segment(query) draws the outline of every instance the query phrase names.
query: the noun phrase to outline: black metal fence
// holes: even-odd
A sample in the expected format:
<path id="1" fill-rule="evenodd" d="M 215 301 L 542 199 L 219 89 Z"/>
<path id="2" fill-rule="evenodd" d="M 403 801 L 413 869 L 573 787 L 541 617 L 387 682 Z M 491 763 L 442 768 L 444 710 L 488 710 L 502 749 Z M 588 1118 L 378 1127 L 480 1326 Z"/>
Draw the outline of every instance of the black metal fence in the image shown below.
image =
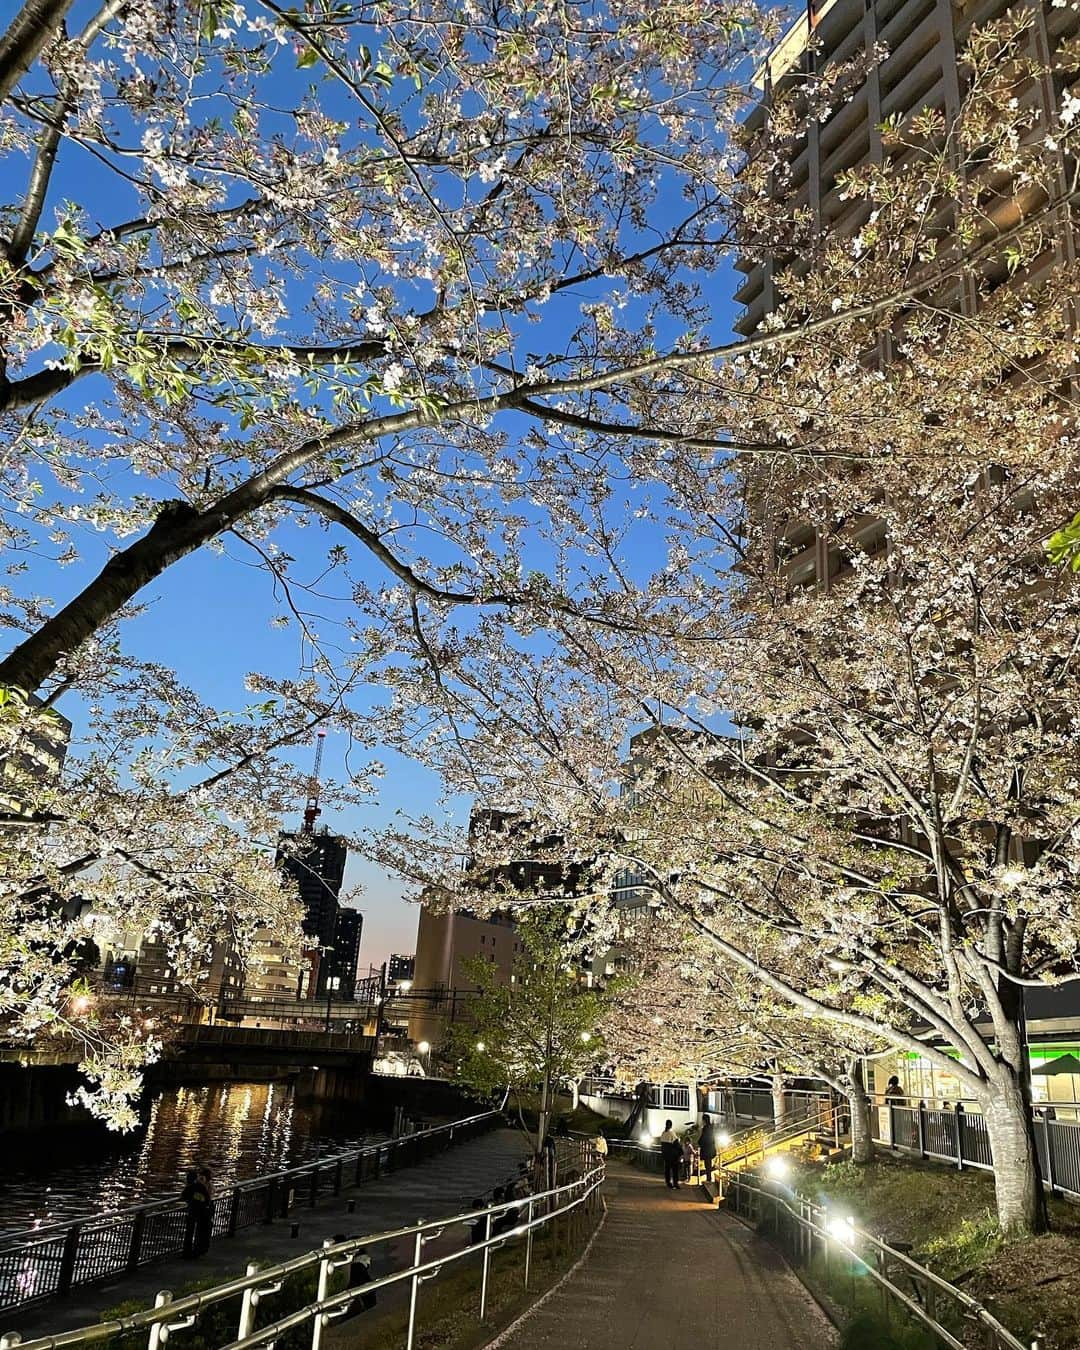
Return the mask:
<path id="1" fill-rule="evenodd" d="M 154 1261 L 182 1254 L 191 1236 L 187 1206 L 174 1198 L 38 1229 L 0 1242 L 0 1311 L 64 1295 L 74 1288 L 114 1279 Z M 343 1192 L 383 1173 L 405 1167 L 484 1132 L 496 1122 L 497 1112 L 486 1112 L 465 1119 L 329 1157 L 277 1173 L 239 1182 L 213 1202 L 212 1237 L 229 1237 L 242 1228 L 288 1218 L 295 1210 L 316 1205 L 321 1198 Z"/>
<path id="2" fill-rule="evenodd" d="M 876 1112 L 875 1139 L 892 1147 L 955 1163 L 958 1168 L 973 1167 L 992 1170 L 992 1156 L 986 1122 L 981 1114 L 961 1109 L 931 1110 L 922 1105 L 911 1107 L 889 1103 Z M 1044 1181 L 1050 1189 L 1080 1198 L 1080 1123 L 1061 1121 L 1037 1114 L 1035 1118 L 1035 1140 Z"/>

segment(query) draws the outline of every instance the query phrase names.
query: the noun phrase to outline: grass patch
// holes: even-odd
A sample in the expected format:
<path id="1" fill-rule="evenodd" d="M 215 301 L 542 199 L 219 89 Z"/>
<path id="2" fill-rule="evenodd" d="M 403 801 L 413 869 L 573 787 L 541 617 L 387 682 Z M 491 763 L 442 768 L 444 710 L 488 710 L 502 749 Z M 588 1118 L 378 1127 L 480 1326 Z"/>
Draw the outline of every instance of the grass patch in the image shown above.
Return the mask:
<path id="1" fill-rule="evenodd" d="M 913 1327 L 901 1328 L 891 1325 L 886 1317 L 879 1313 L 868 1311 L 860 1311 L 852 1316 L 843 1327 L 838 1350 L 937 1350 L 937 1340 L 929 1334 Z"/>
<path id="2" fill-rule="evenodd" d="M 524 1238 L 493 1253 L 490 1267 L 486 1320 L 482 1325 L 478 1320 L 482 1259 L 480 1253 L 419 1289 L 416 1341 L 417 1350 L 476 1350 L 522 1313 L 577 1260 L 594 1228 L 583 1223 L 576 1232 L 537 1230 L 534 1239 L 529 1292 L 523 1289 Z M 377 1309 L 327 1333 L 326 1350 L 386 1350 L 389 1346 L 404 1345 L 408 1323 L 407 1306 L 379 1313 Z"/>
<path id="3" fill-rule="evenodd" d="M 1004 1239 L 995 1220 L 993 1176 L 980 1170 L 957 1170 L 882 1150 L 872 1164 L 860 1168 L 847 1161 L 820 1166 L 802 1165 L 796 1169 L 795 1189 L 836 1211 L 851 1215 L 857 1224 L 892 1244 L 910 1244 L 913 1257 L 978 1300 L 1022 1342 L 1041 1336 L 1046 1350 L 1080 1350 L 1080 1208 L 1059 1199 L 1049 1202 L 1053 1232 L 1037 1238 Z M 908 1340 L 885 1340 L 882 1328 L 860 1330 L 860 1319 L 880 1318 L 880 1301 L 876 1293 L 871 1301 L 850 1298 L 850 1280 L 830 1281 L 826 1293 L 844 1307 L 854 1307 L 850 1329 L 855 1341 L 843 1341 L 844 1350 L 861 1350 L 861 1345 L 909 1348 Z M 954 1335 L 979 1345 L 969 1324 L 956 1324 Z M 918 1350 L 925 1344 L 916 1328 L 911 1346 Z"/>

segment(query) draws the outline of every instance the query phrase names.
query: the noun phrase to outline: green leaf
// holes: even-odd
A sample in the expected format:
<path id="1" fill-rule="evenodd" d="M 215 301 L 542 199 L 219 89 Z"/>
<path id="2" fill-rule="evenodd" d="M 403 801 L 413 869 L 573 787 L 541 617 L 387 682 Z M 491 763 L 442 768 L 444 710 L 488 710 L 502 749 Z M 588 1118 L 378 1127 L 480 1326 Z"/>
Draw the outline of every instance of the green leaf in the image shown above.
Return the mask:
<path id="1" fill-rule="evenodd" d="M 320 60 L 320 53 L 313 47 L 307 47 L 299 56 L 297 60 L 297 69 L 304 69 L 314 66 Z"/>

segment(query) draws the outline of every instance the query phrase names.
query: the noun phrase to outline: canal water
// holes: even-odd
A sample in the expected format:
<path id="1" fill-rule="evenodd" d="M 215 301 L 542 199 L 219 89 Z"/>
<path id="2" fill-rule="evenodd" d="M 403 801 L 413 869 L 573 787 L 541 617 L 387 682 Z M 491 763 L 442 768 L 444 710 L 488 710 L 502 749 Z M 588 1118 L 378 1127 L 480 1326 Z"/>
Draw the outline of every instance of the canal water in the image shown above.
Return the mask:
<path id="1" fill-rule="evenodd" d="M 213 1170 L 215 1191 L 221 1192 L 234 1181 L 278 1170 L 375 1141 L 383 1135 L 366 1126 L 359 1105 L 296 1100 L 291 1084 L 261 1082 L 218 1084 L 167 1089 L 153 1100 L 145 1133 L 102 1156 L 64 1159 L 65 1145 L 50 1138 L 46 1157 L 11 1168 L 0 1165 L 0 1234 L 21 1231 L 68 1219 L 117 1209 L 146 1200 L 178 1194 L 186 1168 L 203 1164 Z"/>

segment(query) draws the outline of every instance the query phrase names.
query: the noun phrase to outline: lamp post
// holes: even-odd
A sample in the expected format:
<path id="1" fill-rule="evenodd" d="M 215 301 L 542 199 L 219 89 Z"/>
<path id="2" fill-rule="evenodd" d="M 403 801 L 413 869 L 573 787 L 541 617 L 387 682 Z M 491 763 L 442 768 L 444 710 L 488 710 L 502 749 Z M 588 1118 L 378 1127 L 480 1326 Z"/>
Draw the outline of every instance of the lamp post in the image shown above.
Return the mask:
<path id="1" fill-rule="evenodd" d="M 431 1046 L 429 1042 L 425 1040 L 418 1043 L 417 1049 L 423 1060 L 425 1072 L 425 1076 L 430 1076 L 430 1058 Z"/>

